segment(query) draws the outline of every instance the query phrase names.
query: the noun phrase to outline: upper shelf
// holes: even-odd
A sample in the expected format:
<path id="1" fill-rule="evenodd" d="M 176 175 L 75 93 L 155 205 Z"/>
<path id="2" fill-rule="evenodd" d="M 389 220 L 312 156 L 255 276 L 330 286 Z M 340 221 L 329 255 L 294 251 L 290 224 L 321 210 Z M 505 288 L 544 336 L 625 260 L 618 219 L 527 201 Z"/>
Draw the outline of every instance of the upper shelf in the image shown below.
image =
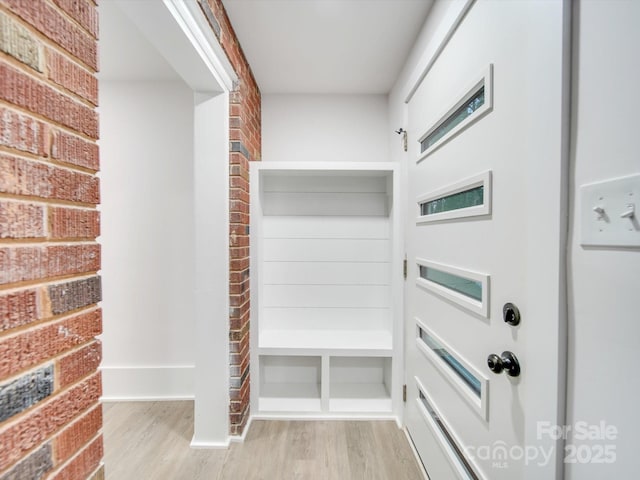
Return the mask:
<path id="1" fill-rule="evenodd" d="M 293 330 L 273 330 L 265 329 L 260 331 L 259 338 L 259 353 L 271 355 L 308 355 L 335 354 L 343 356 L 390 356 L 392 352 L 392 334 L 386 330 L 368 330 L 364 331 L 327 329 Z"/>
<path id="2" fill-rule="evenodd" d="M 336 163 L 294 163 L 286 162 L 276 164 L 272 163 L 254 167 L 258 171 L 261 213 L 266 216 L 318 216 L 322 217 L 341 216 L 388 216 L 391 205 L 393 164 L 382 165 L 367 163 L 365 168 L 359 163 L 340 164 Z"/>
<path id="3" fill-rule="evenodd" d="M 301 162 L 284 162 L 271 161 L 267 162 L 253 162 L 250 164 L 252 169 L 264 172 L 277 172 L 278 175 L 286 174 L 291 175 L 304 175 L 312 171 L 318 172 L 323 174 L 341 176 L 353 174 L 359 176 L 365 174 L 373 176 L 385 176 L 397 170 L 398 164 L 395 162 Z"/>

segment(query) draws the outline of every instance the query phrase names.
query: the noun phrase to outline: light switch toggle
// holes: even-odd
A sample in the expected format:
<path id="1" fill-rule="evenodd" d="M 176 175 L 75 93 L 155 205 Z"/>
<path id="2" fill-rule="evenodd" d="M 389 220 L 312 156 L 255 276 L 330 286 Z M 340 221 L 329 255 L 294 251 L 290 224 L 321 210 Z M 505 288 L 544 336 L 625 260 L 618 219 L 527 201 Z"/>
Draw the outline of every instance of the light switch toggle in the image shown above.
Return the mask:
<path id="1" fill-rule="evenodd" d="M 595 206 L 594 205 L 593 210 L 597 215 L 597 217 L 599 220 L 603 218 L 605 213 L 605 211 L 603 207 L 601 206 Z"/>
<path id="2" fill-rule="evenodd" d="M 621 214 L 620 213 L 620 218 L 627 218 L 631 219 L 636 216 L 635 215 L 635 204 L 630 203 L 626 205 L 627 210 Z"/>

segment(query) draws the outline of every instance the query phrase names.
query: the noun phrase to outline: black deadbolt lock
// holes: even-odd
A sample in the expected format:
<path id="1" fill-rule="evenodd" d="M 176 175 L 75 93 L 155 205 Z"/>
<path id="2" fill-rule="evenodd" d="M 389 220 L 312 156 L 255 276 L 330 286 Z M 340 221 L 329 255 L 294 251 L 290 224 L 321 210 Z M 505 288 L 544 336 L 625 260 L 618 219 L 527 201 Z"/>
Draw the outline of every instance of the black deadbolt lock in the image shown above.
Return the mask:
<path id="1" fill-rule="evenodd" d="M 520 324 L 521 316 L 519 310 L 514 304 L 510 303 L 506 303 L 503 308 L 503 318 L 506 323 L 512 326 L 516 326 Z"/>
<path id="2" fill-rule="evenodd" d="M 509 376 L 516 377 L 520 375 L 520 366 L 517 357 L 511 351 L 504 351 L 501 356 L 494 354 L 490 354 L 487 359 L 487 365 L 492 372 L 499 374 L 504 370 Z"/>

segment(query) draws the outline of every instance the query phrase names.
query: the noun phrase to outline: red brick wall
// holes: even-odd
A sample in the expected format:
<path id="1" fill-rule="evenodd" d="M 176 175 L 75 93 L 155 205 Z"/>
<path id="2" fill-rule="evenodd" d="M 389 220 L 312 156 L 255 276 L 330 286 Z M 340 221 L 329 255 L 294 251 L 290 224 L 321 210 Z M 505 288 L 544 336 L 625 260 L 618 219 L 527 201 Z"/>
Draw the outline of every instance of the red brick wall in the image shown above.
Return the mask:
<path id="1" fill-rule="evenodd" d="M 96 174 L 99 164 L 98 150 L 97 79 L 97 12 L 94 0 L 0 0 L 0 479 L 103 479 L 100 395 L 101 377 L 97 370 L 101 357 L 101 344 L 95 337 L 102 332 L 102 315 L 96 303 L 101 300 L 100 249 L 95 240 L 101 229 L 96 208 L 100 198 L 99 182 Z"/>
<path id="2" fill-rule="evenodd" d="M 230 286 L 230 331 L 229 335 L 230 347 L 230 434 L 241 435 L 249 415 L 249 390 L 250 386 L 249 367 L 249 320 L 250 316 L 249 265 L 249 162 L 261 160 L 261 99 L 260 92 L 253 75 L 222 4 L 221 0 L 199 0 L 204 12 L 211 24 L 239 79 L 238 85 L 230 97 Z"/>

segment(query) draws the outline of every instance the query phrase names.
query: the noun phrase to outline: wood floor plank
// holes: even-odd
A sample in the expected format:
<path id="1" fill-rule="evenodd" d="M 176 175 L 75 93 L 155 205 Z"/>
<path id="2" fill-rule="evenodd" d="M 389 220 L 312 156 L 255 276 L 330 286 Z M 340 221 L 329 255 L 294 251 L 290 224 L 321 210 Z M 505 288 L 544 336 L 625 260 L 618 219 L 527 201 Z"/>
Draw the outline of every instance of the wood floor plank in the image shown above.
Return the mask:
<path id="1" fill-rule="evenodd" d="M 408 444 L 404 431 L 398 428 L 389 428 L 381 422 L 372 422 L 371 426 L 375 443 L 375 450 L 385 452 L 386 460 L 382 465 L 384 472 L 384 478 L 394 478 L 395 472 L 401 471 L 406 472 L 407 478 L 422 478 L 422 472 L 413 452 Z"/>
<path id="2" fill-rule="evenodd" d="M 323 472 L 326 478 L 349 478 L 349 466 L 348 457 L 344 454 L 347 450 L 345 422 L 339 421 L 324 421 L 318 423 L 317 427 L 321 433 L 322 442 L 321 449 Z"/>
<path id="3" fill-rule="evenodd" d="M 107 480 L 358 480 L 422 480 L 423 477 L 404 434 L 393 421 L 277 421 L 257 420 L 253 422 L 243 443 L 232 443 L 228 450 L 202 450 L 189 448 L 193 430 L 193 402 L 147 402 L 109 403 L 103 405 L 104 418 L 105 468 Z"/>
<path id="4" fill-rule="evenodd" d="M 105 421 L 104 430 L 105 452 L 105 468 L 108 479 L 118 480 L 165 479 L 194 479 L 199 478 L 216 479 L 226 456 L 225 450 L 192 450 L 189 446 L 193 430 L 193 402 L 132 402 L 115 404 L 104 410 Z"/>
<path id="5" fill-rule="evenodd" d="M 371 453 L 376 451 L 374 447 L 370 422 L 353 421 L 348 423 L 346 428 L 347 448 L 350 470 L 350 478 L 357 480 L 372 480 L 384 478 L 380 476 L 379 461 L 384 452 L 377 452 L 377 455 Z"/>

